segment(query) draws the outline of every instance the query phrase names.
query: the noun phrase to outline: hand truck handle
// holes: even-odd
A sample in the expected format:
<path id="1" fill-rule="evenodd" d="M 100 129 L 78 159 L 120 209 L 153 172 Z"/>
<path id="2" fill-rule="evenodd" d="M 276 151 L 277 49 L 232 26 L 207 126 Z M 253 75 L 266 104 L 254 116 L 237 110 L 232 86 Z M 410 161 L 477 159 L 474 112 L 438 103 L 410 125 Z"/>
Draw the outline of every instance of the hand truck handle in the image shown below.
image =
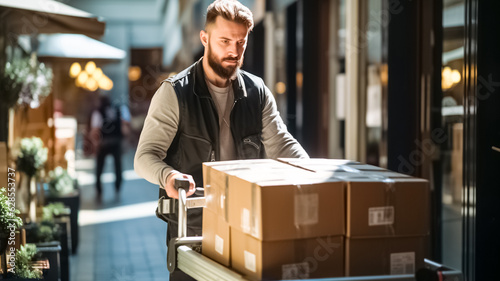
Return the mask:
<path id="1" fill-rule="evenodd" d="M 178 191 L 178 203 L 179 208 L 178 217 L 178 237 L 187 237 L 187 207 L 186 203 L 187 199 L 186 193 L 189 189 L 190 184 L 189 180 L 182 178 L 175 178 L 174 188 Z"/>

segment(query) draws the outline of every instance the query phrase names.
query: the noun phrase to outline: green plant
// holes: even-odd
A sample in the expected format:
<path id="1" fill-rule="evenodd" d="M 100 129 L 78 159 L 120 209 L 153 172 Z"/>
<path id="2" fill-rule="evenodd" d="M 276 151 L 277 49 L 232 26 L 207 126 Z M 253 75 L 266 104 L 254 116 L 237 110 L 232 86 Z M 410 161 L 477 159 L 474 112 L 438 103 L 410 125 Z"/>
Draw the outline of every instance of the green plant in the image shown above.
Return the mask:
<path id="1" fill-rule="evenodd" d="M 6 234 L 13 230 L 17 229 L 18 227 L 22 226 L 22 222 L 21 218 L 20 218 L 15 215 L 20 213 L 20 211 L 14 208 L 14 204 L 10 201 L 8 196 L 6 194 L 6 189 L 1 187 L 0 192 L 0 233 Z M 11 229 L 13 225 L 15 229 Z"/>
<path id="2" fill-rule="evenodd" d="M 30 71 L 29 62 L 29 58 L 19 58 L 6 63 L 3 77 L 0 77 L 0 96 L 5 102 L 8 108 L 10 108 L 17 104 L 19 99 L 19 95 L 23 87 L 24 82 Z"/>
<path id="3" fill-rule="evenodd" d="M 37 108 L 51 92 L 53 74 L 52 69 L 44 64 L 39 62 L 34 52 L 31 57 L 14 50 L 11 59 L 5 65 L 2 78 L 0 76 L 0 95 L 9 108 L 18 105 L 27 105 L 33 108 Z"/>
<path id="4" fill-rule="evenodd" d="M 18 278 L 37 279 L 42 279 L 42 273 L 40 269 L 33 268 L 32 263 L 33 257 L 37 254 L 37 250 L 36 245 L 32 244 L 26 244 L 26 246 L 21 246 L 19 250 L 16 251 L 15 264 L 15 271 L 14 276 Z"/>
<path id="5" fill-rule="evenodd" d="M 26 77 L 23 86 L 19 95 L 18 104 L 23 105 L 28 105 L 32 108 L 37 108 L 50 93 L 51 91 L 52 80 L 53 76 L 52 69 L 44 64 L 38 61 L 35 53 L 33 53 L 29 59 L 29 66 L 30 71 Z"/>
<path id="6" fill-rule="evenodd" d="M 25 173 L 31 177 L 35 176 L 43 167 L 47 159 L 48 150 L 43 146 L 43 142 L 40 138 L 36 137 L 29 138 L 24 138 L 14 146 L 13 153 L 16 159 L 17 170 L 21 171 Z"/>
<path id="7" fill-rule="evenodd" d="M 53 221 L 46 220 L 41 222 L 26 225 L 26 234 L 27 240 L 31 243 L 41 243 L 54 241 L 59 240 L 62 231 L 60 225 L 53 222 Z"/>
<path id="8" fill-rule="evenodd" d="M 59 202 L 55 203 L 51 203 L 43 207 L 43 214 L 42 221 L 53 221 L 54 216 L 57 216 L 61 214 L 65 211 L 66 208 L 63 203 Z"/>
<path id="9" fill-rule="evenodd" d="M 56 167 L 55 169 L 49 172 L 48 179 L 49 195 L 53 197 L 57 197 L 68 194 L 74 191 L 73 180 L 66 170 L 61 167 Z"/>
<path id="10" fill-rule="evenodd" d="M 49 242 L 59 240 L 62 230 L 60 225 L 55 223 L 54 217 L 63 212 L 65 206 L 61 203 L 52 203 L 48 205 L 43 207 L 43 214 L 41 222 L 37 223 L 30 224 L 26 226 L 27 237 L 28 237 L 30 242 L 38 243 L 43 242 Z"/>

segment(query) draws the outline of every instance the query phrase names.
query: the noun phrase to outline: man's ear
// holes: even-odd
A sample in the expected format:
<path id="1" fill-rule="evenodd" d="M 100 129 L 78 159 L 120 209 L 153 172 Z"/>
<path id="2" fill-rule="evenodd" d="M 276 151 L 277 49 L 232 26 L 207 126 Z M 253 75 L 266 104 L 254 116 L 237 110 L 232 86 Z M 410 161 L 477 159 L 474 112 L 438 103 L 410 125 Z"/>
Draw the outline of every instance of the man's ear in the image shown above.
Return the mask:
<path id="1" fill-rule="evenodd" d="M 206 47 L 208 46 L 208 33 L 206 31 L 202 30 L 200 32 L 200 38 L 201 42 L 205 48 Z"/>

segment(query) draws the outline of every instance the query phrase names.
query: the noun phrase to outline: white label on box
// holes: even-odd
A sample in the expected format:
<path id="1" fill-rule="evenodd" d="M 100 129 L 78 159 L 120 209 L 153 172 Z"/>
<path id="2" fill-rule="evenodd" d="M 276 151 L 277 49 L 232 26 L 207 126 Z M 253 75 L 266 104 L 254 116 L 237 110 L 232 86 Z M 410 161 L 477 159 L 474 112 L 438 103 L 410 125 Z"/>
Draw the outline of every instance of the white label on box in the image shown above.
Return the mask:
<path id="1" fill-rule="evenodd" d="M 319 197 L 317 193 L 311 194 L 296 194 L 294 198 L 294 204 L 295 202 L 294 209 L 294 221 L 295 225 L 310 225 L 317 224 L 318 222 Z"/>
<path id="2" fill-rule="evenodd" d="M 394 207 L 392 206 L 387 206 L 385 207 L 375 207 L 369 208 L 369 226 L 386 225 L 390 225 L 394 223 Z"/>
<path id="3" fill-rule="evenodd" d="M 256 256 L 252 253 L 249 252 L 245 250 L 244 252 L 244 256 L 245 268 L 255 273 L 256 271 Z"/>
<path id="4" fill-rule="evenodd" d="M 410 274 L 414 274 L 415 272 L 415 253 L 413 252 L 406 252 L 402 253 L 394 253 L 390 254 L 390 265 L 391 269 L 390 271 L 391 275 Z"/>
<path id="5" fill-rule="evenodd" d="M 243 209 L 241 215 L 241 227 L 243 232 L 246 233 L 250 233 L 250 212 L 248 209 L 244 208 Z"/>
<path id="6" fill-rule="evenodd" d="M 310 270 L 309 269 L 309 264 L 306 262 L 301 262 L 303 263 L 287 264 L 282 265 L 282 279 L 308 279 Z"/>
<path id="7" fill-rule="evenodd" d="M 223 255 L 224 241 L 220 236 L 216 235 L 215 236 L 215 251 L 221 255 Z"/>

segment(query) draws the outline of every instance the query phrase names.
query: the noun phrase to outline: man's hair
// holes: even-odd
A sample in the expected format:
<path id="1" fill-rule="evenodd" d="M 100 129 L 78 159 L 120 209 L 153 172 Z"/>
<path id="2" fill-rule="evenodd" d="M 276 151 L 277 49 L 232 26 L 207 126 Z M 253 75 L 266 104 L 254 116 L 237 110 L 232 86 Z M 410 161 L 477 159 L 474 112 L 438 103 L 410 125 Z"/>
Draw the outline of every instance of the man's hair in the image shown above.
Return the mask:
<path id="1" fill-rule="evenodd" d="M 205 26 L 206 29 L 209 24 L 215 23 L 217 16 L 221 16 L 223 18 L 227 20 L 246 25 L 248 27 L 248 31 L 252 30 L 254 25 L 252 12 L 245 6 L 236 0 L 217 0 L 208 6 L 207 11 Z"/>

